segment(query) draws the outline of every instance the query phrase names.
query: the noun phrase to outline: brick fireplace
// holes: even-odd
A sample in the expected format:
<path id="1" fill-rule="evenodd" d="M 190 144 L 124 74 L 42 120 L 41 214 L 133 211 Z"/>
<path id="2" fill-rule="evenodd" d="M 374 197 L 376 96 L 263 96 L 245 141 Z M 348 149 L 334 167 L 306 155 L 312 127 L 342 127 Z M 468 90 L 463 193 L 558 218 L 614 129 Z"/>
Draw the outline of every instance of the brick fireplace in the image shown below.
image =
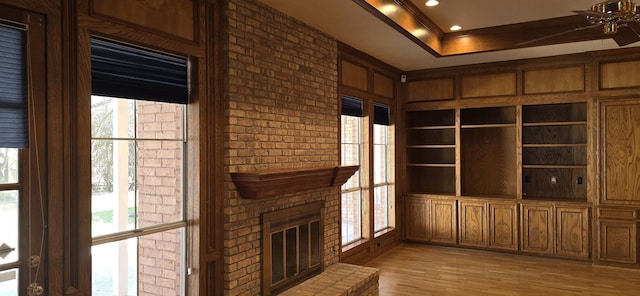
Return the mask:
<path id="1" fill-rule="evenodd" d="M 303 23 L 289 17 L 255 0 L 229 0 L 225 30 L 225 78 L 225 173 L 321 167 L 334 167 L 339 165 L 339 120 L 337 90 L 337 43 L 335 39 Z M 334 187 L 284 194 L 271 198 L 259 200 L 243 199 L 228 173 L 225 182 L 224 213 L 224 283 L 225 295 L 261 295 L 263 274 L 262 214 L 319 202 L 324 203 L 321 212 L 324 227 L 320 252 L 322 256 L 321 266 L 326 267 L 339 261 L 340 239 L 339 233 L 340 205 L 340 188 Z"/>

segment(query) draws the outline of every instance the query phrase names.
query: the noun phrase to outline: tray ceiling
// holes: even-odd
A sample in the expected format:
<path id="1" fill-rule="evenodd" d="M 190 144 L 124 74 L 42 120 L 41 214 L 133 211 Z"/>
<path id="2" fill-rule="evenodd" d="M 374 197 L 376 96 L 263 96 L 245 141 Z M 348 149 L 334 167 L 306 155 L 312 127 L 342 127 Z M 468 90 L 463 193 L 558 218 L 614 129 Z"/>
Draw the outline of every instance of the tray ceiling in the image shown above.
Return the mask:
<path id="1" fill-rule="evenodd" d="M 619 48 L 612 39 L 588 40 L 601 37 L 590 33 L 575 34 L 571 33 L 536 44 L 521 45 L 519 42 L 562 31 L 575 27 L 575 23 L 582 24 L 582 19 L 573 16 L 572 10 L 585 10 L 598 1 L 580 0 L 510 0 L 479 1 L 475 0 L 440 0 L 440 5 L 433 7 L 426 7 L 421 0 L 412 0 L 390 1 L 404 3 L 405 7 L 416 10 L 413 14 L 435 24 L 444 35 L 435 42 L 442 42 L 442 46 L 427 46 L 376 9 L 372 5 L 388 3 L 383 0 L 322 0 L 316 1 L 284 0 L 259 0 L 264 3 L 320 30 L 353 47 L 405 71 L 528 58 Z M 462 39 L 479 32 L 487 41 L 505 37 L 489 47 L 480 48 L 475 44 L 485 44 L 471 39 L 466 46 L 461 43 Z M 463 31 L 454 33 L 447 28 L 454 23 L 463 26 Z M 639 41 L 626 47 L 640 46 Z"/>

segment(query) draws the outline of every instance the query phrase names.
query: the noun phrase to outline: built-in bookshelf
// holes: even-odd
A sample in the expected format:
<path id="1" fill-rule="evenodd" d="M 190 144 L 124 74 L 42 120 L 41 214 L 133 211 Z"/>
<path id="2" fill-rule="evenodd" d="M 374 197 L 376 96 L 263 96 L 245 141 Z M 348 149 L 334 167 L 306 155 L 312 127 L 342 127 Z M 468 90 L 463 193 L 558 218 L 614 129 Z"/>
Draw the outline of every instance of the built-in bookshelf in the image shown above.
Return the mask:
<path id="1" fill-rule="evenodd" d="M 463 196 L 479 196 L 517 198 L 517 182 L 515 173 L 517 169 L 516 154 L 516 136 L 517 126 L 516 119 L 517 111 L 515 106 L 505 106 L 503 107 L 494 107 L 461 109 L 460 113 L 461 123 L 460 139 L 461 167 L 461 187 Z"/>
<path id="2" fill-rule="evenodd" d="M 407 170 L 409 191 L 413 193 L 456 194 L 456 178 L 455 174 L 456 160 L 456 144 L 455 137 L 456 125 L 455 121 L 456 115 L 455 110 L 435 110 L 433 111 L 424 111 L 408 112 L 407 117 Z"/>
<path id="3" fill-rule="evenodd" d="M 587 160 L 587 118 L 586 103 L 565 103 L 561 104 L 529 105 L 522 106 L 522 199 L 538 199 L 586 200 Z"/>

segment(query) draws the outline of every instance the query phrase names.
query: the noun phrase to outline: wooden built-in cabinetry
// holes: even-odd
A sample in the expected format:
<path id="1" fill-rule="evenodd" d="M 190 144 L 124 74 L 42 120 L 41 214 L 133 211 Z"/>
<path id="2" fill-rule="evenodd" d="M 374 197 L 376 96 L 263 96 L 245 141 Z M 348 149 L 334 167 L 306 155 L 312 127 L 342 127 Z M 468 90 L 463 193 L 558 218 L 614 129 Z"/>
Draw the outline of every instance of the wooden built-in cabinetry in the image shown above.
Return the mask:
<path id="1" fill-rule="evenodd" d="M 599 124 L 600 140 L 600 174 L 601 184 L 597 220 L 598 242 L 599 246 L 597 260 L 606 264 L 612 264 L 640 268 L 639 234 L 640 214 L 640 97 L 631 99 L 602 99 L 599 105 L 600 120 Z M 606 67 L 613 67 L 608 63 Z"/>
<path id="2" fill-rule="evenodd" d="M 590 205 L 563 204 L 544 202 L 525 202 L 521 204 L 521 231 L 522 235 L 521 252 L 526 253 L 553 255 L 562 257 L 577 258 L 588 258 L 590 253 L 590 229 L 589 220 Z"/>
<path id="3" fill-rule="evenodd" d="M 523 70 L 473 74 L 445 72 L 442 78 L 429 77 L 408 82 L 406 88 L 407 93 L 406 118 L 407 196 L 405 204 L 406 222 L 405 236 L 407 240 L 584 260 L 592 258 L 592 201 L 588 198 L 590 174 L 589 159 L 595 156 L 590 146 L 589 122 L 592 103 L 590 98 L 582 93 L 585 89 L 585 66 L 571 64 L 564 67 L 521 69 Z M 431 94 L 420 87 L 432 87 L 437 93 Z M 553 94 L 549 100 L 543 96 Z M 447 92 L 453 86 L 454 92 Z M 566 100 L 560 94 L 566 94 Z"/>
<path id="4" fill-rule="evenodd" d="M 417 241 L 562 258 L 589 260 L 595 263 L 640 269 L 640 49 L 622 49 L 617 51 L 600 52 L 530 60 L 514 61 L 409 72 L 403 90 L 406 125 L 406 160 L 405 240 Z"/>
<path id="5" fill-rule="evenodd" d="M 440 110 L 408 111 L 407 116 L 407 173 L 410 197 L 407 202 L 407 239 L 437 243 L 513 251 L 525 253 L 585 259 L 590 257 L 589 214 L 590 205 L 586 199 L 587 157 L 587 102 L 444 109 Z"/>

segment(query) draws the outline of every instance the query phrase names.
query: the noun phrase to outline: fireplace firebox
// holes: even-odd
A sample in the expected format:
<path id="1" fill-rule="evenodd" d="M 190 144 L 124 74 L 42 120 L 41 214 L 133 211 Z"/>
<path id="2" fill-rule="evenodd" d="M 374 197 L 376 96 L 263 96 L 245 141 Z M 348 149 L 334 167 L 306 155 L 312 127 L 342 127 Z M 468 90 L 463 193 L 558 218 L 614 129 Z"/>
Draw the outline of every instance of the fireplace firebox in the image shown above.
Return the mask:
<path id="1" fill-rule="evenodd" d="M 323 202 L 312 203 L 262 214 L 263 256 L 262 281 L 263 295 L 275 295 L 323 271 L 323 255 L 324 237 L 323 216 L 322 212 Z"/>

